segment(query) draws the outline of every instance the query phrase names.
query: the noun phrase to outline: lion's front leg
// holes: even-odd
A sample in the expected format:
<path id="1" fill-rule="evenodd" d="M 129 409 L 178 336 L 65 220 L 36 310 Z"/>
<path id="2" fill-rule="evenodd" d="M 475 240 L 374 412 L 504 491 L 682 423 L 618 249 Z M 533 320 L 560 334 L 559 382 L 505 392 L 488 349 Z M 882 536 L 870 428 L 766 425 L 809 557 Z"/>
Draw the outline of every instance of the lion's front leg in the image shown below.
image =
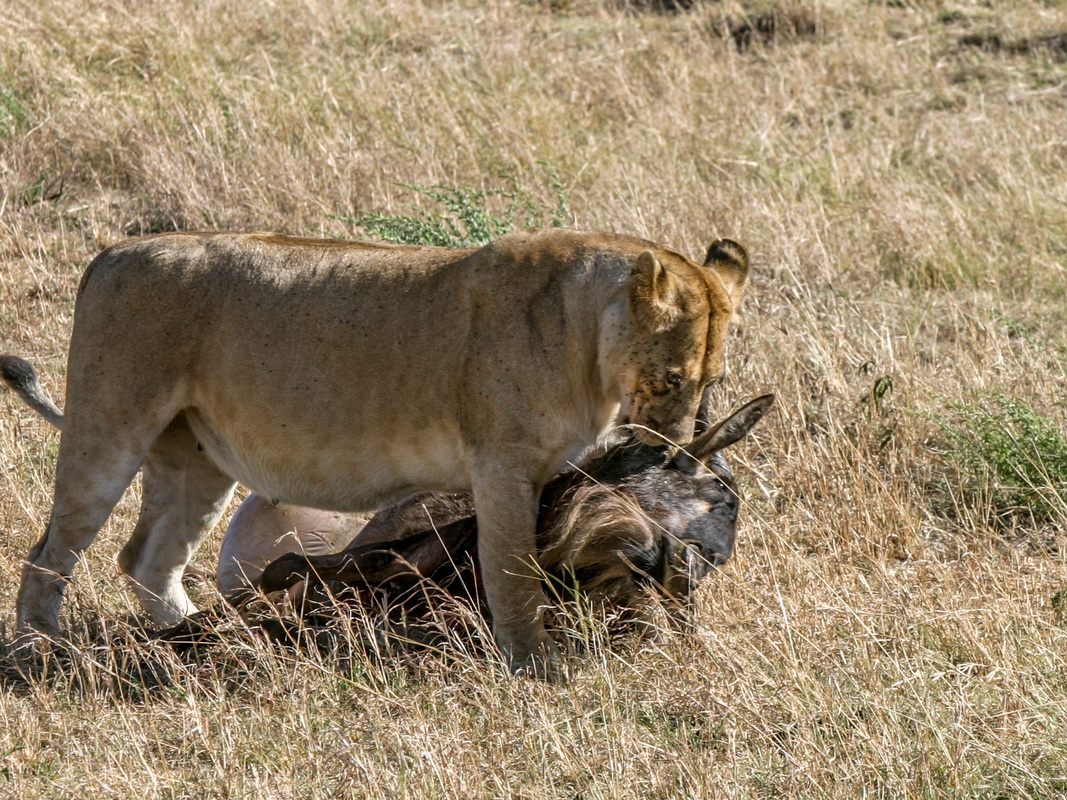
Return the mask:
<path id="1" fill-rule="evenodd" d="M 513 673 L 520 673 L 553 678 L 559 667 L 559 654 L 555 644 L 545 629 L 542 617 L 546 601 L 535 556 L 535 531 L 540 485 L 531 480 L 517 477 L 521 472 L 494 461 L 491 468 L 473 481 L 475 511 L 478 525 L 478 553 L 485 593 L 492 619 L 494 636 Z"/>

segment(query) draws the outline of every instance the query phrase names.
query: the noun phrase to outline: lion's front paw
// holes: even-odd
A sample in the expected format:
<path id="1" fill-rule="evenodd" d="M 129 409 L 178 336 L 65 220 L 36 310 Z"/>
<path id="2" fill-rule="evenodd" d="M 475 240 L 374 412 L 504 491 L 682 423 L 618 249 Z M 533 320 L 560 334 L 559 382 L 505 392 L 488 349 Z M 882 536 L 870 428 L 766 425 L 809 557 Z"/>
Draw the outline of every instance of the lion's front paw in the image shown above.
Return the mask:
<path id="1" fill-rule="evenodd" d="M 515 644 L 501 648 L 507 656 L 510 670 L 513 675 L 533 678 L 554 682 L 564 681 L 566 677 L 566 664 L 554 640 L 543 629 L 533 638 L 531 643 L 524 645 Z"/>

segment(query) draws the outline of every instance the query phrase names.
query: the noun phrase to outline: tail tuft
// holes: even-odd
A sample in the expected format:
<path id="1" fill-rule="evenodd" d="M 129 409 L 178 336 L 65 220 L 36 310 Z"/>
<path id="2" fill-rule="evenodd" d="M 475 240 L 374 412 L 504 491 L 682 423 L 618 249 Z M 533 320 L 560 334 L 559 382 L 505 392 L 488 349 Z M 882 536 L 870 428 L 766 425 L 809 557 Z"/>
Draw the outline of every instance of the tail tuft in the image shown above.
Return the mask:
<path id="1" fill-rule="evenodd" d="M 57 428 L 62 428 L 63 414 L 44 390 L 32 365 L 24 359 L 11 355 L 0 355 L 0 378 L 32 408 Z"/>

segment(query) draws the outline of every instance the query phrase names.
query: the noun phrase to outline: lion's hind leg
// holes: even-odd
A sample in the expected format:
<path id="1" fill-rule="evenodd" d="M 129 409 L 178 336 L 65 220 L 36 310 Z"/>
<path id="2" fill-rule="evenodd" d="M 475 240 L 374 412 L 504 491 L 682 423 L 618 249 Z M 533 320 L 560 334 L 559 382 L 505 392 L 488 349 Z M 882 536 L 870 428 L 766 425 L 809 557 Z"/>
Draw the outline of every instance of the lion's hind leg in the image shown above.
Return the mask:
<path id="1" fill-rule="evenodd" d="M 142 501 L 139 519 L 131 537 L 119 555 L 119 566 L 132 580 L 136 595 L 156 623 L 170 626 L 196 611 L 182 584 L 184 569 L 201 541 L 215 526 L 230 500 L 236 484 L 201 450 L 184 414 L 179 414 L 154 442 L 144 462 L 142 470 Z"/>
<path id="2" fill-rule="evenodd" d="M 68 580 L 80 556 L 90 545 L 137 472 L 154 432 L 143 430 L 143 437 L 133 433 L 132 425 L 125 428 L 74 419 L 68 414 L 57 460 L 54 501 L 46 533 L 27 555 L 16 605 L 18 630 L 55 635 L 59 633 L 58 619 Z"/>

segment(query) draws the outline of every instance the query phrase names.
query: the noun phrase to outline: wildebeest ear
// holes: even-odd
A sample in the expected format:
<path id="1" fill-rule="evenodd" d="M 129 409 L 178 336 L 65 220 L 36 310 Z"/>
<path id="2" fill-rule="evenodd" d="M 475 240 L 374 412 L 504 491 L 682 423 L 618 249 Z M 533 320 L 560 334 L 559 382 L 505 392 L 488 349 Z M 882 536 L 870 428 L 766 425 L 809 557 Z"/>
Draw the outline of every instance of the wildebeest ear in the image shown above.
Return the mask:
<path id="1" fill-rule="evenodd" d="M 737 241 L 726 238 L 716 240 L 709 245 L 703 267 L 714 271 L 729 294 L 735 312 L 742 298 L 749 274 L 749 259 L 746 249 Z"/>
<path id="2" fill-rule="evenodd" d="M 750 401 L 732 414 L 695 439 L 675 455 L 674 462 L 682 471 L 695 472 L 697 462 L 706 461 L 712 454 L 735 443 L 747 435 L 761 419 L 773 403 L 775 398 L 773 394 L 767 394 Z"/>
<path id="3" fill-rule="evenodd" d="M 661 330 L 675 321 L 682 310 L 679 306 L 682 288 L 678 278 L 669 271 L 654 255 L 651 251 L 644 251 L 637 258 L 632 268 L 629 280 L 629 302 L 632 314 L 642 328 L 654 332 Z"/>

